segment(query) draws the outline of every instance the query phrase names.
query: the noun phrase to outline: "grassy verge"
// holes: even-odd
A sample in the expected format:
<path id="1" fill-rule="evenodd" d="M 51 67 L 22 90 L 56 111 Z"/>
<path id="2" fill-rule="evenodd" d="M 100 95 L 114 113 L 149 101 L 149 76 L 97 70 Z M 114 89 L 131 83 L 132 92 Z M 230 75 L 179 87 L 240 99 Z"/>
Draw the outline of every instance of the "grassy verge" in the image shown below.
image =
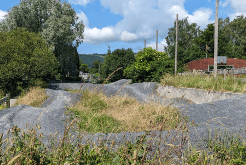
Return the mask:
<path id="1" fill-rule="evenodd" d="M 72 120 L 69 127 L 65 129 L 64 136 L 58 147 L 48 150 L 41 143 L 42 134 L 37 138 L 34 132 L 29 130 L 22 134 L 17 141 L 17 136 L 20 129 L 14 126 L 11 132 L 14 136 L 12 141 L 15 145 L 10 145 L 5 149 L 4 154 L 0 155 L 0 163 L 7 164 L 99 164 L 173 164 L 178 161 L 171 157 L 171 153 L 175 153 L 183 164 L 246 164 L 246 157 L 245 159 L 246 152 L 245 145 L 240 138 L 235 138 L 229 135 L 222 138 L 208 139 L 207 147 L 210 151 L 193 148 L 191 151 L 181 149 L 184 142 L 189 141 L 189 137 L 181 139 L 180 145 L 174 146 L 172 140 L 167 146 L 164 151 L 160 151 L 147 158 L 148 153 L 150 149 L 143 142 L 146 140 L 144 136 L 135 144 L 128 142 L 119 148 L 116 152 L 112 152 L 113 142 L 111 147 L 107 147 L 103 145 L 95 146 L 89 151 L 90 144 L 83 144 L 77 143 L 76 146 L 71 145 L 67 139 L 68 131 L 73 123 L 77 121 L 79 128 L 87 133 L 96 132 L 120 132 L 160 130 L 168 130 L 172 129 L 178 132 L 183 133 L 188 131 L 186 118 L 179 114 L 178 109 L 174 109 L 170 107 L 165 107 L 155 102 L 151 102 L 144 104 L 139 103 L 136 99 L 127 97 L 118 97 L 116 93 L 115 97 L 108 98 L 100 92 L 86 91 L 77 90 L 79 91 L 67 90 L 74 93 L 82 92 L 83 96 L 77 104 L 67 108 L 68 112 L 74 115 L 71 119 Z M 244 84 L 242 83 L 228 80 L 226 85 L 219 87 L 219 83 L 223 84 L 223 79 L 213 80 L 195 76 L 191 77 L 174 77 L 167 75 L 162 82 L 164 85 L 168 85 L 200 88 L 204 89 L 221 90 L 233 89 L 235 92 L 244 89 Z M 26 92 L 22 99 L 23 103 L 30 104 L 38 100 L 37 106 L 45 97 L 40 94 L 41 99 L 37 98 L 28 101 L 32 95 L 28 97 Z M 4 143 L 0 137 L 0 147 Z M 231 85 L 235 88 L 230 88 Z M 44 149 L 41 152 L 40 148 Z"/>
<path id="2" fill-rule="evenodd" d="M 231 92 L 233 92 L 246 93 L 246 83 L 241 81 L 242 80 L 238 78 L 237 80 L 232 76 L 231 75 L 227 75 L 226 79 L 224 81 L 224 77 L 222 75 L 218 75 L 217 79 L 214 79 L 213 75 L 202 76 L 200 75 L 192 75 L 180 76 L 182 75 L 173 76 L 169 74 L 165 74 L 160 80 L 160 84 L 165 85 L 177 87 L 177 88 L 182 87 L 192 88 L 203 89 L 209 91 Z M 241 78 L 245 78 L 246 76 L 244 75 L 243 75 L 239 77 Z"/>
<path id="3" fill-rule="evenodd" d="M 42 87 L 36 86 L 37 87 L 32 87 L 25 91 L 21 92 L 20 96 L 17 98 L 17 102 L 12 106 L 15 106 L 23 104 L 28 105 L 34 107 L 40 107 L 41 104 L 44 103 L 45 100 L 49 98 L 50 97 L 46 96 L 46 93 L 45 95 L 44 89 L 40 88 Z M 7 108 L 9 108 L 2 105 L 0 106 L 0 110 Z"/>

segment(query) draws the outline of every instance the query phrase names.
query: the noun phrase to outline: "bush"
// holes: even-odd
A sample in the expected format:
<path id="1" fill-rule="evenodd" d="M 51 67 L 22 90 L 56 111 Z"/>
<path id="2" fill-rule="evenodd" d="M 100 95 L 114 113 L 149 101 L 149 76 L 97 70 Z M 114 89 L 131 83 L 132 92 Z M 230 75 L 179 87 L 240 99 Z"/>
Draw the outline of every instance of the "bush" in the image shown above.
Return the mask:
<path id="1" fill-rule="evenodd" d="M 170 59 L 166 53 L 164 52 L 158 52 L 150 47 L 148 48 L 144 48 L 144 50 L 139 52 L 138 53 L 136 57 L 136 62 L 126 68 L 123 75 L 124 77 L 132 79 L 133 84 L 134 83 L 149 82 L 160 82 L 160 78 L 166 73 L 174 74 L 174 60 Z"/>
<path id="2" fill-rule="evenodd" d="M 29 86 L 33 86 L 34 88 L 34 86 L 37 87 L 37 86 L 43 88 L 47 88 L 47 86 L 46 82 L 41 79 L 37 79 L 33 80 L 29 82 Z"/>
<path id="3" fill-rule="evenodd" d="M 123 75 L 123 70 L 129 66 L 129 65 L 133 64 L 136 60 L 134 56 L 134 52 L 130 49 L 125 50 L 123 47 L 122 49 L 118 49 L 114 50 L 111 54 L 111 52 L 109 48 L 108 53 L 106 56 L 101 69 L 100 72 L 101 77 L 107 77 L 111 74 L 117 69 L 123 67 L 112 75 L 110 80 L 113 82 L 126 78 Z"/>
<path id="4" fill-rule="evenodd" d="M 38 34 L 28 32 L 25 28 L 17 28 L 13 31 L 0 33 L 0 50 L 1 54 L 0 63 L 0 88 L 4 90 L 5 94 L 9 91 L 12 93 L 16 93 L 17 86 L 21 86 L 23 87 L 32 81 L 32 80 L 44 77 L 48 75 L 52 75 L 59 65 L 59 63 L 54 55 L 47 48 L 45 40 Z"/>

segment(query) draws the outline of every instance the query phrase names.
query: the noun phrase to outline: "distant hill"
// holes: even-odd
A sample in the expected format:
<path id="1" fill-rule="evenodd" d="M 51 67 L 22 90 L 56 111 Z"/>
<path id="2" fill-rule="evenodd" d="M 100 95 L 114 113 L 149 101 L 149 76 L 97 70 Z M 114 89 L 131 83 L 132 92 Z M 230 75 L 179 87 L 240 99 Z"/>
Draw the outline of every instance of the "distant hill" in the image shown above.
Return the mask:
<path id="1" fill-rule="evenodd" d="M 88 64 L 88 66 L 91 70 L 92 64 L 95 60 L 100 60 L 101 64 L 102 62 L 103 64 L 105 55 L 108 55 L 106 54 L 100 54 L 94 53 L 96 54 L 79 54 L 79 58 L 83 60 L 82 61 L 86 64 Z"/>
<path id="2" fill-rule="evenodd" d="M 101 63 L 103 63 L 105 59 L 104 59 L 107 54 L 99 54 L 95 53 L 93 54 L 79 54 L 79 58 L 83 60 L 82 61 L 86 64 L 88 64 L 88 66 L 91 70 L 92 64 L 95 60 L 100 60 Z M 137 52 L 135 55 L 136 57 Z"/>

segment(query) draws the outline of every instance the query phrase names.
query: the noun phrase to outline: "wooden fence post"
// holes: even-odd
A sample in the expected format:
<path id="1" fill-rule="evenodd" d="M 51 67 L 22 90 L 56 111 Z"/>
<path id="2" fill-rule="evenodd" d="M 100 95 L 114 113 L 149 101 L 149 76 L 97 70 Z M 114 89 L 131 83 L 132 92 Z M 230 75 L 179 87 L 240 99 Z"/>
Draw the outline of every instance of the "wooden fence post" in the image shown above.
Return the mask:
<path id="1" fill-rule="evenodd" d="M 228 70 L 224 69 L 224 82 L 226 78 L 227 71 Z"/>

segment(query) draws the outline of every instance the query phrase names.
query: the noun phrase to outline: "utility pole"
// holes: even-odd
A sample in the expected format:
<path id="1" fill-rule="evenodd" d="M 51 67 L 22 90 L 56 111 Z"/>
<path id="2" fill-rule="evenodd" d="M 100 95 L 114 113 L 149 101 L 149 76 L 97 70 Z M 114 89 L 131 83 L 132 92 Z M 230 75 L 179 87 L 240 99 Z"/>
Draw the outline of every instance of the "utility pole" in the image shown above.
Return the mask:
<path id="1" fill-rule="evenodd" d="M 175 54 L 175 75 L 176 77 L 177 67 L 177 54 L 178 40 L 178 14 L 176 14 L 176 41 Z"/>
<path id="2" fill-rule="evenodd" d="M 215 28 L 214 43 L 214 78 L 217 78 L 217 64 L 218 48 L 218 12 L 219 0 L 216 0 L 216 8 L 215 23 Z"/>
<path id="3" fill-rule="evenodd" d="M 146 38 L 144 41 L 144 48 L 146 48 Z"/>
<path id="4" fill-rule="evenodd" d="M 158 51 L 158 30 L 156 30 L 156 51 Z"/>

